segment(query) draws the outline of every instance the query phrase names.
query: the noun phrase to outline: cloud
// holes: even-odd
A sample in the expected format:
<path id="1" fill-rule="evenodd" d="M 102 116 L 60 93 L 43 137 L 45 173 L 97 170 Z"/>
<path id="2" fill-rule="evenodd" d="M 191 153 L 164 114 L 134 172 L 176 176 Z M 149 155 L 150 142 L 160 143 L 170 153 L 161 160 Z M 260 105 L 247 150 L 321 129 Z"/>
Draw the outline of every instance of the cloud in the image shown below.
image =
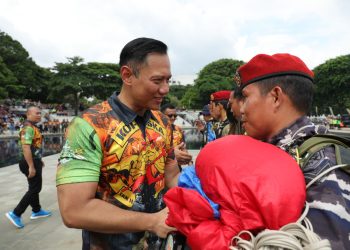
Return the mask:
<path id="1" fill-rule="evenodd" d="M 350 22 L 350 18 L 347 12 L 350 8 L 349 0 L 309 0 L 279 1 L 275 0 L 255 1 L 251 0 L 241 1 L 219 0 L 215 1 L 203 0 L 167 0 L 151 0 L 147 1 L 133 0 L 124 1 L 106 0 L 102 1 L 94 0 L 34 0 L 30 1 L 20 0 L 2 0 L 0 4 L 0 17 L 1 29 L 22 43 L 36 62 L 41 66 L 50 67 L 56 62 L 65 62 L 67 57 L 78 56 L 83 57 L 87 63 L 91 61 L 118 63 L 120 50 L 129 40 L 142 36 L 159 39 L 168 44 L 172 65 L 173 75 L 194 75 L 210 62 L 223 58 L 231 58 L 247 61 L 257 53 L 267 53 L 288 52 L 300 56 L 310 67 L 314 67 L 330 58 L 349 53 L 350 37 L 347 26 Z"/>

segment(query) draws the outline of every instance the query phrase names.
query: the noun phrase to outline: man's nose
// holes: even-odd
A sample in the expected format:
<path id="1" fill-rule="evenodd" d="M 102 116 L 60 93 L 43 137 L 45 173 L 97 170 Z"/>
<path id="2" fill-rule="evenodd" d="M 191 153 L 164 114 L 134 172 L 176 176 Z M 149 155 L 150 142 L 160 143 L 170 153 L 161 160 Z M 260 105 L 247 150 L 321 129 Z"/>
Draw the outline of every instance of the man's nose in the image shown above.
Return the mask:
<path id="1" fill-rule="evenodd" d="M 168 81 L 164 81 L 161 85 L 159 91 L 162 95 L 165 95 L 169 93 L 170 89 L 170 87 Z"/>
<path id="2" fill-rule="evenodd" d="M 241 115 L 244 114 L 244 106 L 246 106 L 242 103 L 239 107 L 239 111 Z"/>

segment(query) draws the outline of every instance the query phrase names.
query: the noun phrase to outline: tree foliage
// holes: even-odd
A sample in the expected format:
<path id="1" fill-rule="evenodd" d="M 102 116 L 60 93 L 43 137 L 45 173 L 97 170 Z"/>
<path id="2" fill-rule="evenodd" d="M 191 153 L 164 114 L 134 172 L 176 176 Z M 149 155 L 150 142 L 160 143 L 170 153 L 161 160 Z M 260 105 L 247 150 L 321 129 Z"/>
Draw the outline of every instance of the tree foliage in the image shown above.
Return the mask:
<path id="1" fill-rule="evenodd" d="M 77 114 L 80 104 L 80 99 L 86 97 L 94 97 L 98 99 L 105 99 L 111 95 L 115 91 L 121 90 L 121 79 L 119 73 L 119 67 L 117 64 L 105 63 L 99 63 L 95 62 L 86 64 L 83 63 L 83 58 L 76 56 L 77 57 L 67 58 L 68 62 L 66 63 L 58 63 L 51 69 L 54 74 L 51 84 L 50 100 L 56 102 L 61 103 L 64 101 L 71 101 Z M 61 100 L 63 92 L 69 98 L 66 100 Z"/>
<path id="2" fill-rule="evenodd" d="M 209 102 L 210 94 L 217 91 L 222 90 L 232 90 L 235 85 L 233 81 L 233 78 L 238 67 L 242 65 L 244 62 L 239 60 L 227 59 L 220 59 L 209 64 L 204 67 L 199 73 L 198 77 L 195 81 L 194 87 L 188 90 L 184 96 L 181 101 L 184 106 L 188 108 L 201 108 Z"/>
<path id="3" fill-rule="evenodd" d="M 28 98 L 32 99 L 34 98 L 45 102 L 47 95 L 47 81 L 50 77 L 48 71 L 42 68 L 35 63 L 20 43 L 7 34 L 0 31 L 0 83 L 3 90 L 3 96 L 14 98 Z"/>
<path id="4" fill-rule="evenodd" d="M 99 99 L 103 100 L 110 96 L 114 91 L 120 91 L 122 85 L 122 81 L 119 72 L 120 68 L 118 64 L 106 63 L 100 63 L 94 62 L 92 63 L 88 63 L 83 73 L 90 81 L 90 85 L 86 87 L 85 91 L 87 96 L 93 96 Z"/>
<path id="5" fill-rule="evenodd" d="M 191 86 L 187 85 L 188 86 L 180 85 L 171 85 L 169 94 L 166 96 L 162 103 L 162 105 L 169 103 L 170 103 L 177 107 L 178 108 L 182 108 L 183 106 L 181 102 L 181 100 L 185 94 Z"/>
<path id="6" fill-rule="evenodd" d="M 66 95 L 71 95 L 74 100 L 73 105 L 75 109 L 75 114 L 78 115 L 79 101 L 80 97 L 86 96 L 86 92 L 83 90 L 90 86 L 89 80 L 83 73 L 84 70 L 86 70 L 86 66 L 83 62 L 83 58 L 77 56 L 75 57 L 67 58 L 68 62 L 66 63 L 57 63 L 52 69 L 54 74 L 53 78 L 51 82 L 51 92 L 49 98 L 55 102 L 61 103 L 65 100 L 62 100 L 62 92 Z"/>
<path id="7" fill-rule="evenodd" d="M 119 64 L 92 62 L 85 64 L 83 57 L 70 57 L 67 62 L 60 62 L 50 69 L 39 67 L 32 59 L 27 51 L 20 43 L 4 32 L 0 31 L 0 99 L 9 98 L 21 99 L 28 98 L 36 101 L 61 103 L 70 102 L 78 110 L 80 102 L 88 103 L 87 99 L 92 97 L 96 100 L 105 100 L 112 92 L 121 90 L 122 83 L 119 73 Z M 201 70 L 193 86 L 171 85 L 169 95 L 165 98 L 164 103 L 170 102 L 179 107 L 200 109 L 209 102 L 210 93 L 221 90 L 231 90 L 235 85 L 233 77 L 238 67 L 242 65 L 243 61 L 231 59 L 221 59 L 210 63 Z M 318 107 L 319 113 L 329 113 L 328 107 L 332 107 L 335 113 L 344 113 L 346 108 L 350 108 L 350 55 L 343 55 L 327 61 L 315 68 L 315 97 L 314 106 Z"/>
<path id="8" fill-rule="evenodd" d="M 328 113 L 328 107 L 332 107 L 336 114 L 345 112 L 345 108 L 348 108 L 350 105 L 350 55 L 344 55 L 328 60 L 324 63 L 318 66 L 314 69 L 315 77 L 315 97 L 314 106 L 317 106 L 320 112 L 324 113 Z"/>

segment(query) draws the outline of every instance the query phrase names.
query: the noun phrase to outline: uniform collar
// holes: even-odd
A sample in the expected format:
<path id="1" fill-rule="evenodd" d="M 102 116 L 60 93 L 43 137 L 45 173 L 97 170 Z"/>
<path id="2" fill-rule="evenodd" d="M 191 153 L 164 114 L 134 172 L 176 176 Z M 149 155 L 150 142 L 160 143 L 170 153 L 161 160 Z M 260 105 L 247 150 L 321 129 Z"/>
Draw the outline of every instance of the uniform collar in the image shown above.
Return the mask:
<path id="1" fill-rule="evenodd" d="M 118 97 L 119 93 L 115 92 L 108 98 L 108 102 L 112 109 L 117 115 L 118 118 L 122 120 L 124 124 L 128 125 L 134 121 L 138 116 L 138 114 L 122 103 Z M 145 123 L 147 123 L 151 118 L 155 120 L 157 120 L 156 119 L 153 114 L 150 110 L 146 110 L 146 111 L 142 117 Z"/>
<path id="2" fill-rule="evenodd" d="M 28 123 L 29 123 L 33 126 L 37 127 L 37 125 L 35 124 L 38 124 L 34 122 L 29 120 L 25 120 L 23 124 Z M 38 123 L 39 123 L 39 122 L 38 121 Z"/>
<path id="3" fill-rule="evenodd" d="M 277 146 L 284 150 L 285 150 L 291 146 L 301 145 L 304 140 L 316 134 L 323 134 L 327 133 L 327 128 L 322 125 L 317 126 L 309 120 L 306 116 L 302 116 L 289 126 L 283 129 L 276 135 L 267 141 L 269 143 Z"/>

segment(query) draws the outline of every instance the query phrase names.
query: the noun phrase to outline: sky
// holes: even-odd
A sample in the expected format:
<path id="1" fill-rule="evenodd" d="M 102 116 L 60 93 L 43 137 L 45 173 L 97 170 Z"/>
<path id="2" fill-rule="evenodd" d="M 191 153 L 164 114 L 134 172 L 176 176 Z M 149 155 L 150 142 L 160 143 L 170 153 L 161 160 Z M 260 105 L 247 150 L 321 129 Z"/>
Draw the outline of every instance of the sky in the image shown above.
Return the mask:
<path id="1" fill-rule="evenodd" d="M 8 34 L 14 39 L 20 42 L 37 64 L 43 67 L 52 67 L 57 62 L 67 62 L 67 57 L 80 56 L 87 62 L 99 62 L 118 63 L 120 51 L 127 42 L 139 37 L 149 37 L 161 40 L 168 45 L 173 78 L 184 83 L 194 78 L 204 66 L 219 59 L 226 58 L 248 61 L 257 54 L 290 53 L 300 57 L 311 69 L 331 58 L 350 53 L 350 34 L 348 26 L 350 25 L 350 0 L 344 0 L 215 0 L 77 0 L 0 0 L 0 30 Z"/>

